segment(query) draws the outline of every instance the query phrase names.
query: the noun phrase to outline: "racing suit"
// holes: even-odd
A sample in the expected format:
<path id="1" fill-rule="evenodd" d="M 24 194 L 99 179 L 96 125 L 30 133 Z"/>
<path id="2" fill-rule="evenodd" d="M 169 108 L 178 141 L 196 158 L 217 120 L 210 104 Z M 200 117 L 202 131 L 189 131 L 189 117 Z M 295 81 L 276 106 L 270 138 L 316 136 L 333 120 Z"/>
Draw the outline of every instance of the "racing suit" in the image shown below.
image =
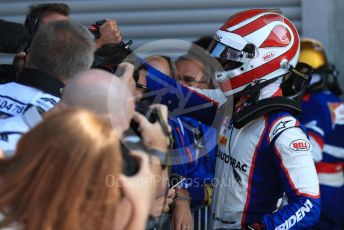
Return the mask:
<path id="1" fill-rule="evenodd" d="M 320 200 L 318 182 L 311 154 L 311 146 L 299 123 L 291 114 L 284 112 L 275 112 L 257 118 L 239 129 L 234 128 L 230 118 L 225 119 L 220 132 L 215 175 L 217 179 L 216 183 L 212 209 L 212 223 L 213 229 L 239 229 L 245 225 L 259 222 L 263 224 L 266 229 L 299 229 L 313 226 L 318 218 L 320 211 Z M 278 211 L 278 202 L 284 191 L 290 203 Z"/>
<path id="2" fill-rule="evenodd" d="M 343 173 L 344 151 L 344 103 L 339 98 L 329 91 L 306 94 L 303 98 L 302 103 L 303 111 L 300 121 L 304 124 L 310 138 L 311 143 L 313 147 L 312 151 L 314 160 L 316 163 L 316 168 L 320 185 L 320 191 L 322 199 L 322 210 L 320 219 L 316 226 L 317 229 L 344 229 L 344 201 L 344 177 Z"/>
<path id="3" fill-rule="evenodd" d="M 233 128 L 231 122 L 231 114 L 224 119 L 218 140 L 218 150 L 214 184 L 215 192 L 212 205 L 213 214 L 212 229 L 240 229 L 243 225 L 261 221 L 267 229 L 298 229 L 313 226 L 318 219 L 320 211 L 320 205 L 319 186 L 313 161 L 310 151 L 311 147 L 306 135 L 299 123 L 290 113 L 279 113 L 266 115 L 255 120 L 240 129 Z M 185 111 L 189 116 L 207 123 L 215 114 L 217 108 L 202 96 L 168 78 L 157 74 L 147 77 L 147 86 L 149 90 L 159 91 L 162 99 L 160 103 L 166 104 L 172 112 L 180 105 L 180 98 L 185 99 L 187 95 L 191 95 L 187 101 L 183 103 Z M 282 196 L 284 191 L 288 195 L 289 204 L 282 209 L 274 213 L 277 209 L 277 202 Z M 198 107 L 197 113 L 189 113 L 189 106 Z M 198 106 L 206 103 L 207 106 Z M 209 96 L 213 98 L 222 98 Z M 222 100 L 218 101 L 223 104 Z"/>

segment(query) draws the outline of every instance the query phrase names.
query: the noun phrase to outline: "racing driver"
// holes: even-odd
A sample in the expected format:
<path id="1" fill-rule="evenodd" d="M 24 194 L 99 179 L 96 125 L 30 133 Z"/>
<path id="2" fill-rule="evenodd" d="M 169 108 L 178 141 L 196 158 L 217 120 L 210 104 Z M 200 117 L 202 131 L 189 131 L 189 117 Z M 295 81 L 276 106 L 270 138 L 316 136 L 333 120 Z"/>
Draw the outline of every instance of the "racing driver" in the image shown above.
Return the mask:
<path id="1" fill-rule="evenodd" d="M 317 222 L 320 212 L 320 205 L 319 184 L 311 152 L 311 145 L 303 128 L 295 117 L 301 111 L 299 100 L 309 83 L 311 69 L 306 70 L 307 64 L 298 69 L 297 63 L 300 47 L 299 35 L 294 25 L 277 10 L 254 9 L 238 13 L 230 17 L 216 33 L 207 51 L 222 64 L 223 70 L 215 73 L 215 80 L 227 98 L 234 96 L 233 116 L 229 116 L 224 119 L 219 135 L 214 188 L 214 195 L 212 205 L 212 229 L 273 229 L 280 230 L 309 228 Z M 283 208 L 279 208 L 279 201 L 285 192 L 289 202 Z"/>

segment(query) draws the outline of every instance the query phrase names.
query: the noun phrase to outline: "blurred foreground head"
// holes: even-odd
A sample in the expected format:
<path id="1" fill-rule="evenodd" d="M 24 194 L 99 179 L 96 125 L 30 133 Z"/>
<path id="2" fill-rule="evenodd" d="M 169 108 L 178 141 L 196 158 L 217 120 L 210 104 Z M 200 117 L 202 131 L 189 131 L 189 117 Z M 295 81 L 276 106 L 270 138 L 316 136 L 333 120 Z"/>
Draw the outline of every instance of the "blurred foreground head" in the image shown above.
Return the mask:
<path id="1" fill-rule="evenodd" d="M 119 133 L 121 135 L 123 131 L 129 128 L 130 121 L 134 113 L 135 101 L 127 85 L 123 82 L 123 78 L 132 78 L 133 68 L 132 66 L 130 69 L 126 69 L 124 76 L 120 78 L 105 71 L 94 69 L 86 71 L 81 74 L 76 78 L 68 82 L 64 90 L 62 98 L 63 103 L 68 107 L 78 107 L 87 109 L 106 119 Z"/>
<path id="2" fill-rule="evenodd" d="M 110 175 L 117 179 L 121 171 L 121 158 L 118 134 L 101 118 L 87 111 L 79 109 L 68 109 L 61 112 L 54 113 L 49 116 L 40 124 L 23 136 L 17 147 L 17 151 L 14 158 L 0 162 L 2 177 L 2 185 L 0 189 L 0 208 L 4 217 L 0 222 L 1 229 L 12 223 L 23 225 L 25 229 L 69 229 L 73 230 L 82 229 L 112 229 L 115 212 L 119 197 L 118 186 L 106 186 L 106 177 Z"/>

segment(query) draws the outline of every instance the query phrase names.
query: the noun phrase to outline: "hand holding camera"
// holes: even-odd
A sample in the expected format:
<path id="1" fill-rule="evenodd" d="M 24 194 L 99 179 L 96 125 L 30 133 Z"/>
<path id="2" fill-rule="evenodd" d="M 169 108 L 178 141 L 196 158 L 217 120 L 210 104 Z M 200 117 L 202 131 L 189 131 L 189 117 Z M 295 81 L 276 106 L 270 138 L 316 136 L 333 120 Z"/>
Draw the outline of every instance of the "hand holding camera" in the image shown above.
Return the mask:
<path id="1" fill-rule="evenodd" d="M 91 32 L 95 35 L 96 41 L 96 47 L 97 49 L 106 44 L 119 44 L 122 40 L 121 33 L 119 27 L 117 23 L 114 19 L 105 19 L 107 20 L 102 20 L 98 21 L 94 24 L 93 24 L 88 27 Z"/>
<path id="2" fill-rule="evenodd" d="M 152 108 L 152 113 L 155 113 L 159 120 L 150 122 L 145 116 L 137 112 L 135 112 L 133 119 L 138 125 L 138 130 L 141 134 L 144 143 L 147 147 L 157 149 L 163 152 L 167 151 L 170 141 L 168 137 L 168 133 L 169 133 L 171 128 L 169 127 L 167 119 L 168 115 L 168 111 L 166 106 L 162 105 L 153 105 L 149 107 Z"/>

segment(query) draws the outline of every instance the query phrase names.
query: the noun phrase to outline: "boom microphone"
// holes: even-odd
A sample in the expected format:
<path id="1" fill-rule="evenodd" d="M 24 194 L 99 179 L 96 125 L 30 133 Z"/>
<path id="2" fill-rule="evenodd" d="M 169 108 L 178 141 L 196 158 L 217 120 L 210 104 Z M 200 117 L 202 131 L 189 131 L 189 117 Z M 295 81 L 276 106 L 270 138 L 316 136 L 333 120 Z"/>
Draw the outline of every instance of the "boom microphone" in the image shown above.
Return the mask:
<path id="1" fill-rule="evenodd" d="M 26 29 L 23 24 L 1 20 L 0 18 L 0 53 L 9 53 L 14 54 L 23 51 L 29 39 L 29 35 Z"/>

